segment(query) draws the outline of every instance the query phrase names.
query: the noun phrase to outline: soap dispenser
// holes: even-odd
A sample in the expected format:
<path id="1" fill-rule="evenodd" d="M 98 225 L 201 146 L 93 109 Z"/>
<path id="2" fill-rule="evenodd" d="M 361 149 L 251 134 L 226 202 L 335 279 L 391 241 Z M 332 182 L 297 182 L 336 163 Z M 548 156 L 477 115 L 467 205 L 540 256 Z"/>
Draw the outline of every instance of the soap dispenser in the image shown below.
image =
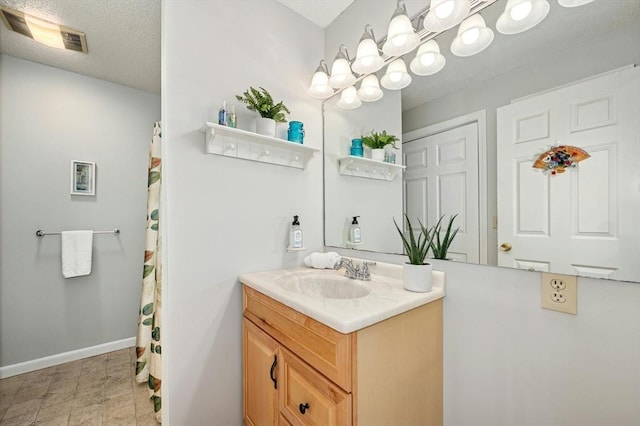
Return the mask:
<path id="1" fill-rule="evenodd" d="M 358 223 L 358 217 L 361 217 L 359 216 L 354 216 L 350 228 L 349 237 L 350 235 L 350 243 L 353 244 L 360 244 L 361 242 L 361 229 Z"/>
<path id="2" fill-rule="evenodd" d="M 299 215 L 294 215 L 292 224 L 290 232 L 289 245 L 289 249 L 303 249 L 303 234 L 301 229 L 299 219 L 298 221 Z"/>

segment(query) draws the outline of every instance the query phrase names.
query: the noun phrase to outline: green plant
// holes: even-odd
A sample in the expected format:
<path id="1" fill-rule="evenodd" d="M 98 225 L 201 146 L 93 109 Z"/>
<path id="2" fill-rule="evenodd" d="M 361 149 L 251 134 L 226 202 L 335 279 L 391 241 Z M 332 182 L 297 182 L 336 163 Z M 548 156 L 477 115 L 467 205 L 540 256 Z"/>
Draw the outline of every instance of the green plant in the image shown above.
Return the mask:
<path id="1" fill-rule="evenodd" d="M 289 109 L 286 107 L 282 101 L 275 104 L 271 95 L 265 88 L 259 86 L 259 90 L 251 87 L 247 91 L 243 92 L 242 96 L 236 95 L 237 100 L 244 102 L 249 110 L 259 113 L 262 118 L 270 118 L 278 122 L 286 122 L 285 113 L 290 113 Z"/>
<path id="2" fill-rule="evenodd" d="M 424 227 L 418 218 L 421 230 L 416 240 L 414 231 L 408 216 L 404 213 L 405 221 L 406 221 L 408 237 L 406 236 L 398 226 L 394 218 L 394 224 L 402 240 L 405 250 L 405 251 L 409 258 L 409 263 L 415 265 L 420 265 L 425 264 L 424 260 L 431 245 L 433 237 L 431 231 Z"/>
<path id="3" fill-rule="evenodd" d="M 362 136 L 362 140 L 364 144 L 372 149 L 380 149 L 384 148 L 387 144 L 391 144 L 396 149 L 395 142 L 399 140 L 395 135 L 388 134 L 384 129 L 381 133 L 379 133 L 372 131 L 370 136 Z"/>
<path id="4" fill-rule="evenodd" d="M 430 245 L 434 258 L 439 259 L 447 259 L 447 253 L 450 246 L 459 230 L 459 227 L 452 231 L 453 223 L 458 214 L 449 217 L 449 222 L 441 239 L 442 227 L 442 221 L 445 215 L 442 215 L 436 224 L 430 229 L 431 237 L 432 237 Z"/>

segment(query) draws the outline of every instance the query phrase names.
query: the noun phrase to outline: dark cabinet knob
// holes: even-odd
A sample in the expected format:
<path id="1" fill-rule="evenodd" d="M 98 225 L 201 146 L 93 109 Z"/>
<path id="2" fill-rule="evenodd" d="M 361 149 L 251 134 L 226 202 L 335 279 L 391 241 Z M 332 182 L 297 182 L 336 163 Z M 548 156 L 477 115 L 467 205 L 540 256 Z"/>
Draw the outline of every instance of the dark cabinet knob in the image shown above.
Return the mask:
<path id="1" fill-rule="evenodd" d="M 299 404 L 299 412 L 300 410 L 301 414 L 305 414 L 306 410 L 310 409 L 309 408 L 309 404 L 307 403 L 303 404 Z"/>

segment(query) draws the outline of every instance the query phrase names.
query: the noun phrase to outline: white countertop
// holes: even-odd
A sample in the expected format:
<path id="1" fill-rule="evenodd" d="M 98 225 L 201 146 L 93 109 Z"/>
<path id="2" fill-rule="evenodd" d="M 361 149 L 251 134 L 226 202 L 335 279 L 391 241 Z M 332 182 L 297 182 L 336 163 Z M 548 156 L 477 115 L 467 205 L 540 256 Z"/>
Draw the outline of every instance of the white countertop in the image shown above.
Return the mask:
<path id="1" fill-rule="evenodd" d="M 238 278 L 243 284 L 276 300 L 344 334 L 351 333 L 438 299 L 445 297 L 445 273 L 438 271 L 432 271 L 432 291 L 427 293 L 418 293 L 404 290 L 402 280 L 402 266 L 379 263 L 371 268 L 371 281 L 358 281 L 353 284 L 371 291 L 365 296 L 349 299 L 337 299 L 306 295 L 299 292 L 290 290 L 292 278 L 303 274 L 327 274 L 327 277 L 332 278 L 344 275 L 344 271 L 324 270 L 303 267 L 245 274 Z"/>

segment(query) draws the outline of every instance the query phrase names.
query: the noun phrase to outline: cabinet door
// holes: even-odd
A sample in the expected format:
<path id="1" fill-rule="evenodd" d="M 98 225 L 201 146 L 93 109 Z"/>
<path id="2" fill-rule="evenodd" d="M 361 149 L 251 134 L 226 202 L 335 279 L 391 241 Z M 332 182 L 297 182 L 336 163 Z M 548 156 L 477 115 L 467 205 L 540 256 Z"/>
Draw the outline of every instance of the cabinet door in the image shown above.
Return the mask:
<path id="1" fill-rule="evenodd" d="M 281 414 L 294 426 L 310 425 L 325 426 L 347 426 L 352 424 L 352 401 L 351 394 L 348 394 L 297 357 L 281 347 L 282 367 L 282 386 L 279 386 L 279 402 Z"/>
<path id="2" fill-rule="evenodd" d="M 244 399 L 243 404 L 245 425 L 254 426 L 269 426 L 278 424 L 277 388 L 279 384 L 277 380 L 278 364 L 279 360 L 278 353 L 278 343 L 244 317 L 243 322 L 243 341 Z"/>

